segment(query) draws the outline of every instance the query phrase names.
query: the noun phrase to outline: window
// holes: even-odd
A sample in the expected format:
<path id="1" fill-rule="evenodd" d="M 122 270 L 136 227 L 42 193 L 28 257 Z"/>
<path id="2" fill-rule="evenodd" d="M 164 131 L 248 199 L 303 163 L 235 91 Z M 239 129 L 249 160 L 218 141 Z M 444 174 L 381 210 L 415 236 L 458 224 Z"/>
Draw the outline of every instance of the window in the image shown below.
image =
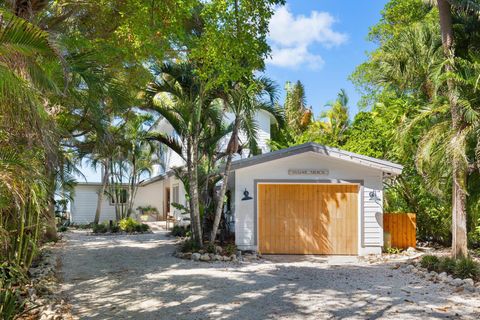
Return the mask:
<path id="1" fill-rule="evenodd" d="M 118 198 L 118 204 L 123 204 L 127 203 L 128 197 L 128 193 L 126 189 L 122 188 L 115 191 L 114 190 L 114 194 L 110 196 L 110 205 L 114 206 Z"/>
<path id="2" fill-rule="evenodd" d="M 179 202 L 179 185 L 177 184 L 178 185 L 174 185 L 172 191 L 172 203 L 174 203 L 178 204 Z"/>

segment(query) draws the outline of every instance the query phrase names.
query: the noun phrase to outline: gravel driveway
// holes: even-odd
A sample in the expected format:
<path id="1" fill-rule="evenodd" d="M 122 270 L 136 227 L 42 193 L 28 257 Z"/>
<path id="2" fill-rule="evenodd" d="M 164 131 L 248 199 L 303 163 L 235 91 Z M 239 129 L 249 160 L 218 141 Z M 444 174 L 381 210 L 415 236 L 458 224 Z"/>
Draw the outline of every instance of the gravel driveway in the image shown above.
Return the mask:
<path id="1" fill-rule="evenodd" d="M 67 232 L 67 243 L 61 254 L 63 289 L 73 307 L 73 314 L 82 319 L 428 319 L 451 318 L 480 319 L 480 298 L 478 294 L 452 292 L 452 287 L 427 281 L 393 268 L 390 264 L 370 265 L 351 259 L 314 258 L 310 257 L 271 257 L 266 261 L 238 264 L 221 262 L 207 263 L 180 260 L 172 256 L 174 249 L 174 240 L 167 237 L 165 232 L 160 231 L 153 234 L 122 236 L 89 236 L 79 232 Z"/>

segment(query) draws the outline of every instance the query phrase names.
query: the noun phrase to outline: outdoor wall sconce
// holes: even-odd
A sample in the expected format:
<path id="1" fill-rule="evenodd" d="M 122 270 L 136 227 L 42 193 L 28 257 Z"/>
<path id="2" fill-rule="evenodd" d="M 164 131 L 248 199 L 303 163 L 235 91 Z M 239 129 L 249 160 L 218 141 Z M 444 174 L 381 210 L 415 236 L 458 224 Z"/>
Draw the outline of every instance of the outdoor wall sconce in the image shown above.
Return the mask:
<path id="1" fill-rule="evenodd" d="M 244 197 L 241 199 L 242 201 L 249 200 L 253 199 L 253 198 L 249 196 L 249 193 L 245 187 L 245 189 L 243 193 Z"/>
<path id="2" fill-rule="evenodd" d="M 381 200 L 377 195 L 376 191 L 370 191 L 369 194 L 369 200 L 377 201 Z"/>

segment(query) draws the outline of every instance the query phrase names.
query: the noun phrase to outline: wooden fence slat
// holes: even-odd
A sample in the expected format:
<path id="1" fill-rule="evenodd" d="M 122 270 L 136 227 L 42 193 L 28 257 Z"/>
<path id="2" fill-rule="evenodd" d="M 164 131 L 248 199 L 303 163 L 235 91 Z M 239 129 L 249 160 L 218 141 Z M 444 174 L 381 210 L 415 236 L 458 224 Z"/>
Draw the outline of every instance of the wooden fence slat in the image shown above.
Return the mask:
<path id="1" fill-rule="evenodd" d="M 391 246 L 397 248 L 401 248 L 405 249 L 409 247 L 416 248 L 416 215 L 413 213 L 384 213 L 383 217 L 383 221 L 384 231 L 390 233 L 391 239 Z"/>

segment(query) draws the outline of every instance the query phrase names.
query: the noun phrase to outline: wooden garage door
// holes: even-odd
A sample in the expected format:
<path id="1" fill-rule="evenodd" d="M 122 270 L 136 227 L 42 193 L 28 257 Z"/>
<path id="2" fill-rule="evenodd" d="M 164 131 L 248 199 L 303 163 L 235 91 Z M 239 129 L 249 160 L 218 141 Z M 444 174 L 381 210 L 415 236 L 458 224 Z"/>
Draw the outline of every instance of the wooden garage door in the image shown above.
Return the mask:
<path id="1" fill-rule="evenodd" d="M 352 255 L 357 254 L 358 236 L 358 185 L 352 184 L 258 184 L 258 223 L 259 249 L 260 253 L 283 254 L 339 254 Z"/>

